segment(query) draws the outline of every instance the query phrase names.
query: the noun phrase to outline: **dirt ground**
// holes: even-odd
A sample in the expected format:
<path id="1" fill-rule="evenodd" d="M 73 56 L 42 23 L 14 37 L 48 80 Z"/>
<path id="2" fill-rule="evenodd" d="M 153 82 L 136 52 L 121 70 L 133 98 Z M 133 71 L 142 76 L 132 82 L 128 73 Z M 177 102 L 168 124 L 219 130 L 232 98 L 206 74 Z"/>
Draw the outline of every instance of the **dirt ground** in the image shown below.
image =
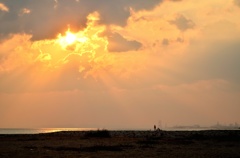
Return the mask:
<path id="1" fill-rule="evenodd" d="M 80 132 L 75 131 L 50 133 L 46 134 L 18 135 L 0 135 L 0 158 L 50 158 L 54 157 L 61 158 L 70 158 L 81 157 L 88 158 L 111 157 L 127 158 L 136 157 L 140 158 L 153 157 L 171 157 L 192 157 L 203 158 L 210 157 L 227 158 L 240 157 L 240 130 L 218 131 L 211 130 L 209 131 L 109 131 L 105 130 L 103 131 L 90 131 Z"/>

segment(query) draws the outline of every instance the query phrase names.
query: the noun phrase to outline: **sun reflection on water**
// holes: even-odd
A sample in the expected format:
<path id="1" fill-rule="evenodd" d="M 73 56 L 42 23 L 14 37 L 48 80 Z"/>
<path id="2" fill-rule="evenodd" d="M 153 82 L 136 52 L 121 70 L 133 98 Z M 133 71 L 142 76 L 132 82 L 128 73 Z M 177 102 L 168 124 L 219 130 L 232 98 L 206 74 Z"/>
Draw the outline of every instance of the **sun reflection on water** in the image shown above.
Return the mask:
<path id="1" fill-rule="evenodd" d="M 96 130 L 96 128 L 0 128 L 0 134 L 33 134 L 46 133 L 50 133 L 64 131 L 83 131 Z"/>

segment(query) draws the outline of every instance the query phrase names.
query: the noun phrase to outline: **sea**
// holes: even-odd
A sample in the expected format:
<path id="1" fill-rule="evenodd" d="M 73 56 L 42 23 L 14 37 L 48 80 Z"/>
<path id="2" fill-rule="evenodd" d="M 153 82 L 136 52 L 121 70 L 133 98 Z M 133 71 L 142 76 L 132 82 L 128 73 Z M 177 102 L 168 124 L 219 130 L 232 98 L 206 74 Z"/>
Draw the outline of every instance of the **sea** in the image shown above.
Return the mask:
<path id="1" fill-rule="evenodd" d="M 97 130 L 97 128 L 0 128 L 0 134 L 33 134 L 48 133 L 64 131 L 84 131 Z"/>
<path id="2" fill-rule="evenodd" d="M 0 128 L 0 134 L 34 134 L 49 133 L 65 131 L 88 131 L 101 130 L 106 128 Z M 106 130 L 113 131 L 141 131 L 152 130 L 150 129 L 146 129 L 144 128 L 140 129 L 123 128 L 109 128 Z"/>

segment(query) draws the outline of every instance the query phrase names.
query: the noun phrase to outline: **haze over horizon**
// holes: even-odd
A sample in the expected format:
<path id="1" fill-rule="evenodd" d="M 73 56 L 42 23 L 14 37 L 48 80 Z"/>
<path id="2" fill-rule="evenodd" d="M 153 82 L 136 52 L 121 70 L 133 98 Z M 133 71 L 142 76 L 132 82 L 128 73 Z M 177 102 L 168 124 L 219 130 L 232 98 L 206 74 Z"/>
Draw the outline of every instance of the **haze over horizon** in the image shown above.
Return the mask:
<path id="1" fill-rule="evenodd" d="M 161 120 L 162 126 L 187 125 L 211 126 L 218 122 L 222 124 L 240 123 L 240 19 L 240 0 L 204 0 L 200 1 L 188 0 L 52 0 L 10 0 L 0 0 L 0 128 L 31 128 L 54 127 L 111 128 L 151 128 Z"/>

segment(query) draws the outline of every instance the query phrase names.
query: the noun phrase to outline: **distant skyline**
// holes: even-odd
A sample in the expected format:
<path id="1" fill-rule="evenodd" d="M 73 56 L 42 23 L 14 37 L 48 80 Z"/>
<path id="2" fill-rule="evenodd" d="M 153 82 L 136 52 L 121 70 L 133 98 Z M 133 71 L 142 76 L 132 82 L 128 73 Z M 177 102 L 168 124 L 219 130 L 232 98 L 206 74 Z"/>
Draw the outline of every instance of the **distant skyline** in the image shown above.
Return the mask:
<path id="1" fill-rule="evenodd" d="M 188 0 L 52 0 L 10 0 L 0 0 L 0 128 L 33 128 L 56 127 L 107 128 L 151 128 L 161 120 L 162 126 L 191 125 L 211 126 L 217 123 L 225 124 L 240 123 L 240 19 L 240 0 L 204 0 L 200 1 Z"/>

